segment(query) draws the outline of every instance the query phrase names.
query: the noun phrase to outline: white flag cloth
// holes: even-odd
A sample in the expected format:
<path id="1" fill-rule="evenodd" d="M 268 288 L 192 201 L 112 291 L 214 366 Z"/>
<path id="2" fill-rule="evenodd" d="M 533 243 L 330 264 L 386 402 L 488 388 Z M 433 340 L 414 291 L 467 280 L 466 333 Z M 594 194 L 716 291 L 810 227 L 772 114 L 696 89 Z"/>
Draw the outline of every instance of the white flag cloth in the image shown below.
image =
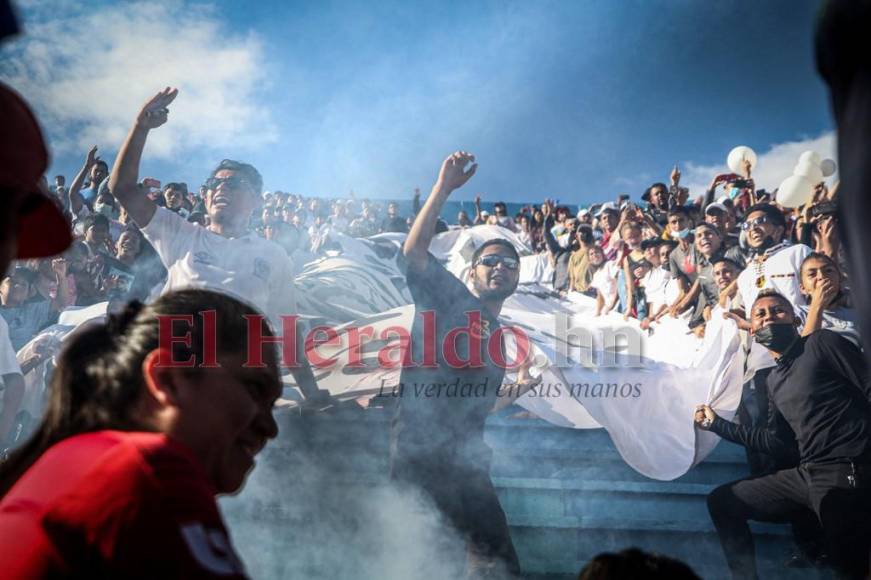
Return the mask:
<path id="1" fill-rule="evenodd" d="M 732 419 L 740 399 L 745 360 L 736 326 L 716 311 L 707 326 L 704 341 L 691 334 L 684 320 L 667 318 L 653 325 L 651 334 L 640 331 L 636 320 L 625 321 L 619 313 L 596 317 L 593 299 L 573 292 L 561 300 L 549 288 L 553 271 L 547 254 L 534 254 L 515 234 L 497 225 L 450 230 L 435 237 L 429 251 L 460 279 L 465 279 L 473 251 L 484 241 L 498 237 L 511 242 L 521 255 L 520 286 L 503 306 L 502 323 L 520 328 L 531 338 L 542 383 L 518 400 L 518 404 L 552 424 L 569 428 L 605 428 L 626 463 L 650 478 L 669 480 L 680 476 L 710 453 L 720 438 L 694 428 L 693 415 L 696 404 L 709 403 L 723 418 Z M 400 367 L 378 359 L 386 353 L 398 358 L 399 337 L 390 327 L 411 331 L 414 309 L 402 267 L 401 247 L 405 234 L 383 234 L 360 240 L 330 231 L 331 251 L 304 266 L 295 282 L 300 314 L 312 325 L 330 325 L 340 337 L 335 346 L 318 346 L 316 355 L 332 364 L 314 369 L 318 385 L 340 399 L 366 399 L 398 384 Z M 60 323 L 44 331 L 19 352 L 19 359 L 28 357 L 38 342 L 50 340 L 56 349 L 75 327 L 105 316 L 106 303 L 83 309 L 71 309 L 61 314 Z M 45 380 L 42 366 L 25 376 L 32 408 L 38 406 Z M 364 327 L 371 328 L 373 340 L 362 339 L 359 360 L 351 360 L 351 334 Z M 293 377 L 288 373 L 282 378 L 292 391 Z"/>
<path id="2" fill-rule="evenodd" d="M 553 424 L 573 428 L 606 428 L 623 459 L 633 468 L 651 478 L 669 480 L 680 476 L 709 454 L 720 438 L 694 428 L 693 415 L 696 405 L 708 402 L 723 418 L 732 419 L 740 399 L 744 359 L 736 326 L 717 311 L 708 325 L 704 340 L 694 337 L 684 320 L 667 318 L 654 325 L 651 335 L 641 331 L 636 320 L 625 321 L 619 313 L 596 317 L 593 299 L 574 293 L 566 299 L 557 298 L 548 288 L 552 272 L 547 255 L 532 255 L 515 234 L 495 225 L 453 230 L 435 237 L 430 250 L 453 273 L 464 280 L 474 248 L 497 236 L 512 242 L 521 254 L 521 286 L 505 303 L 502 313 L 503 324 L 521 327 L 530 337 L 541 362 L 542 384 L 517 401 L 521 406 Z M 388 234 L 361 240 L 341 235 L 332 236 L 342 250 L 308 265 L 297 281 L 301 315 L 338 327 L 340 346 L 317 348 L 320 358 L 337 358 L 332 366 L 314 371 L 320 387 L 341 398 L 369 397 L 398 382 L 400 368 L 384 368 L 377 360 L 379 350 L 398 341 L 396 337 L 381 340 L 382 330 L 394 325 L 410 330 L 414 311 L 401 268 L 400 249 L 404 234 Z M 348 328 L 372 327 L 376 341 L 363 343 L 362 366 L 349 366 Z M 564 330 L 581 329 L 583 349 L 558 331 L 561 319 Z M 639 357 L 628 356 L 632 345 L 618 332 L 622 329 L 640 343 Z M 569 354 L 569 360 L 563 362 L 559 353 Z"/>

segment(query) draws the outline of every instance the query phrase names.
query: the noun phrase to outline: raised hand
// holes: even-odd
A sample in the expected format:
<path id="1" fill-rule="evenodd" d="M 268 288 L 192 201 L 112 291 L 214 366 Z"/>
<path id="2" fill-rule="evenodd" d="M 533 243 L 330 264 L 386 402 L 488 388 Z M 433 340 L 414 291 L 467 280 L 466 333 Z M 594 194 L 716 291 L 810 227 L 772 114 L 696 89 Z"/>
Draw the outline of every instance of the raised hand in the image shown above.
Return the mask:
<path id="1" fill-rule="evenodd" d="M 85 165 L 89 168 L 93 167 L 99 159 L 97 155 L 98 148 L 95 144 L 87 153 Z"/>
<path id="2" fill-rule="evenodd" d="M 67 274 L 68 268 L 68 263 L 66 259 L 62 258 L 57 258 L 52 260 L 51 264 L 51 268 L 53 272 L 57 275 L 59 282 L 65 283 L 65 278 Z"/>
<path id="3" fill-rule="evenodd" d="M 137 118 L 137 125 L 146 129 L 155 129 L 166 123 L 169 111 L 167 107 L 176 97 L 178 93 L 177 89 L 167 87 L 159 92 L 147 102 L 143 106 Z"/>
<path id="4" fill-rule="evenodd" d="M 542 207 L 541 206 L 542 213 L 545 219 L 546 219 L 551 215 L 553 210 L 553 206 L 550 200 L 546 200 Z"/>
<path id="5" fill-rule="evenodd" d="M 833 216 L 827 215 L 822 217 L 816 222 L 821 238 L 826 241 L 833 241 L 837 236 L 836 221 Z"/>
<path id="6" fill-rule="evenodd" d="M 750 322 L 743 317 L 731 311 L 726 311 L 722 314 L 724 319 L 726 319 L 734 321 L 740 330 L 751 331 L 751 326 Z"/>
<path id="7" fill-rule="evenodd" d="M 475 162 L 475 156 L 464 151 L 457 151 L 444 160 L 440 169 L 437 183 L 440 189 L 444 189 L 450 192 L 463 186 L 475 173 L 477 169 L 477 165 Z"/>
<path id="8" fill-rule="evenodd" d="M 681 172 L 676 164 L 671 172 L 670 177 L 671 184 L 676 186 L 680 182 Z"/>

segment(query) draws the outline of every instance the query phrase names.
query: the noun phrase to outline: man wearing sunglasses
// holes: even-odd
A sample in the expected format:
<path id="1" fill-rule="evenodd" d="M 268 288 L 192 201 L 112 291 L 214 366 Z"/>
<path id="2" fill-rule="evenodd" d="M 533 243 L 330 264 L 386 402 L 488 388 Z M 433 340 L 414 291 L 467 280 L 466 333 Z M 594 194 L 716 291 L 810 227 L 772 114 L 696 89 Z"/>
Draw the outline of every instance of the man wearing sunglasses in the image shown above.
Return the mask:
<path id="1" fill-rule="evenodd" d="M 800 267 L 804 258 L 812 252 L 811 248 L 802 244 L 793 245 L 784 240 L 786 225 L 785 217 L 778 208 L 770 204 L 758 204 L 749 208 L 741 227 L 744 232 L 751 255 L 747 267 L 738 278 L 739 291 L 745 305 L 752 304 L 761 289 L 772 288 L 788 298 L 794 306 L 803 305 L 805 301 L 800 288 Z"/>
<path id="2" fill-rule="evenodd" d="M 515 291 L 519 280 L 519 257 L 515 248 L 504 239 L 487 240 L 473 253 L 467 285 L 450 273 L 428 251 L 440 212 L 451 192 L 465 184 L 476 171 L 475 157 L 465 152 L 456 152 L 443 162 L 437 181 L 409 233 L 403 251 L 407 264 L 407 281 L 416 309 L 411 336 L 412 365 L 403 365 L 400 377 L 399 396 L 391 431 L 390 478 L 428 496 L 452 527 L 466 539 L 466 578 L 512 578 L 520 575 L 518 559 L 510 537 L 506 519 L 488 474 L 492 452 L 484 441 L 484 426 L 487 415 L 508 402 L 498 395 L 506 369 L 494 361 L 493 348 L 501 349 L 498 317 L 504 301 Z M 521 391 L 532 384 L 521 370 L 518 382 Z M 442 392 L 425 391 L 427 385 L 447 386 Z M 472 335 L 481 339 L 476 345 Z"/>
<path id="3" fill-rule="evenodd" d="M 233 295 L 251 304 L 267 315 L 275 328 L 281 328 L 280 316 L 296 314 L 291 260 L 279 245 L 257 235 L 248 228 L 251 215 L 261 204 L 262 177 L 252 165 L 231 160 L 222 160 L 206 182 L 205 207 L 209 219 L 206 227 L 191 223 L 169 209 L 157 206 L 137 184 L 140 161 L 149 132 L 165 124 L 169 113 L 167 108 L 177 96 L 178 90 L 167 88 L 150 99 L 142 108 L 121 148 L 109 181 L 110 190 L 140 228 L 146 239 L 153 245 L 168 273 L 163 293 L 187 287 L 207 288 Z M 296 382 L 306 397 L 316 396 L 321 399 L 312 373 L 301 350 L 296 355 L 301 366 L 292 370 Z"/>

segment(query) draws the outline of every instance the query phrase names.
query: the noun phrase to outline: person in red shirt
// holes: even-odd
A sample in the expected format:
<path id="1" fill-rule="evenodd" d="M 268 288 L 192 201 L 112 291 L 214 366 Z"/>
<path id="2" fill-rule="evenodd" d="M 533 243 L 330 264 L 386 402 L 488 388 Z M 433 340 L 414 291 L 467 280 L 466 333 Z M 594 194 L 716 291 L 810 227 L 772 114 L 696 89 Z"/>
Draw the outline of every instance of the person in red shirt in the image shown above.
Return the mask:
<path id="1" fill-rule="evenodd" d="M 276 357 L 272 348 L 262 349 L 263 364 L 245 368 L 249 321 L 244 317 L 260 313 L 235 299 L 212 291 L 191 289 L 167 294 L 146 307 L 135 303 L 105 324 L 90 326 L 70 339 L 55 368 L 45 418 L 34 436 L 0 467 L 0 565 L 4 578 L 77 577 L 100 578 L 244 578 L 245 571 L 234 551 L 214 495 L 239 491 L 261 448 L 278 433 L 271 409 L 281 390 Z M 272 335 L 261 315 L 262 336 Z M 168 341 L 168 323 L 175 338 Z"/>

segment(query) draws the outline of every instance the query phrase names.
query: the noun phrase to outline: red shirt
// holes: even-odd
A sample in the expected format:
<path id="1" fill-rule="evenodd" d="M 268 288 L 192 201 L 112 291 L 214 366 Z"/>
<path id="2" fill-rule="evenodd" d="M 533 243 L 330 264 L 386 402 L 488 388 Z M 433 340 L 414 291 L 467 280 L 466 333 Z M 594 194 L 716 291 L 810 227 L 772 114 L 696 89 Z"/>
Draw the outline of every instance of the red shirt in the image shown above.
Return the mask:
<path id="1" fill-rule="evenodd" d="M 245 578 L 244 568 L 234 552 L 215 501 L 215 492 L 200 464 L 186 447 L 160 433 L 101 431 L 72 437 L 53 446 L 27 471 L 0 502 L 0 569 L 4 578 L 64 577 L 117 578 Z"/>

